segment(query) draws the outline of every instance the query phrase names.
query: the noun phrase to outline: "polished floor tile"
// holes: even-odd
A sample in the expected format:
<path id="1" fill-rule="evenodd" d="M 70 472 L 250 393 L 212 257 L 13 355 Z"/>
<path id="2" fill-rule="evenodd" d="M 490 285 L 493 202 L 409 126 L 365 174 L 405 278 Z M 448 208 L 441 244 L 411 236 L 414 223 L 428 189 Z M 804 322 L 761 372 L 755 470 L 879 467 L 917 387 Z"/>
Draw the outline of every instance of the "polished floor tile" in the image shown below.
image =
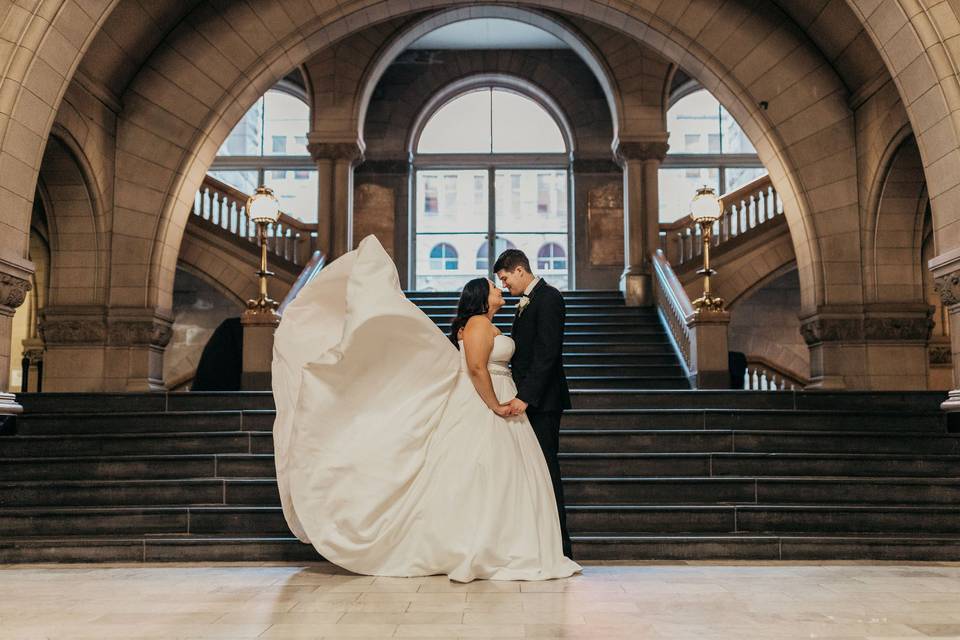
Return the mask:
<path id="1" fill-rule="evenodd" d="M 329 564 L 239 563 L 212 564 L 0 565 L 0 640 L 119 639 L 220 639 L 224 640 L 318 638 L 555 638 L 673 640 L 877 639 L 960 638 L 960 563 L 656 563 L 587 565 L 582 575 L 548 582 L 494 582 L 452 583 L 443 577 L 391 578 L 356 576 Z"/>

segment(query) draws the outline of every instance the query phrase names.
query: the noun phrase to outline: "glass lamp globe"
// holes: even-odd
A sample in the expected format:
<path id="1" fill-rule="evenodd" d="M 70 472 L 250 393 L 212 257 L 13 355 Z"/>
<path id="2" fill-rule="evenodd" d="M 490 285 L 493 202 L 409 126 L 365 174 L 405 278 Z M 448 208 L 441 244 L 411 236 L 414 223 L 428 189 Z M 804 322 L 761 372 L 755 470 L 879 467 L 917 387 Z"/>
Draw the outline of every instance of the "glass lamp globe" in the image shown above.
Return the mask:
<path id="1" fill-rule="evenodd" d="M 707 186 L 703 186 L 697 190 L 695 195 L 690 204 L 690 216 L 697 224 L 711 224 L 717 220 L 722 214 L 722 204 L 714 189 Z"/>
<path id="2" fill-rule="evenodd" d="M 254 222 L 267 224 L 276 222 L 280 216 L 279 202 L 271 189 L 264 186 L 259 186 L 248 200 L 246 209 L 248 217 Z"/>

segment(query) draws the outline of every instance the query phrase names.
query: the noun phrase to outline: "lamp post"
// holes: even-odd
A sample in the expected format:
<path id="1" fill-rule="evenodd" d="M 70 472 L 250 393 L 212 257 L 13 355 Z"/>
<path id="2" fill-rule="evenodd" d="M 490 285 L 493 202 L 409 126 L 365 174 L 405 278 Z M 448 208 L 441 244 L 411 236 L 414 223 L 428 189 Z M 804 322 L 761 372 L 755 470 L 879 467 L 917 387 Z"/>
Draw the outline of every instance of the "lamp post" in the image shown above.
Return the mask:
<path id="1" fill-rule="evenodd" d="M 719 312 L 724 310 L 724 300 L 711 294 L 710 287 L 710 277 L 717 272 L 710 267 L 710 250 L 713 224 L 720 218 L 722 211 L 722 204 L 713 188 L 703 186 L 697 190 L 690 206 L 690 215 L 693 221 L 700 227 L 703 246 L 703 268 L 696 272 L 704 275 L 703 295 L 691 303 L 698 311 L 702 309 Z"/>
<path id="2" fill-rule="evenodd" d="M 268 297 L 267 279 L 275 274 L 268 270 L 267 257 L 267 225 L 276 223 L 280 216 L 279 202 L 271 189 L 265 186 L 259 186 L 247 200 L 246 213 L 249 219 L 256 224 L 258 241 L 261 250 L 259 269 L 257 273 L 259 280 L 259 297 L 255 300 L 247 300 L 248 313 L 275 316 L 278 303 Z"/>

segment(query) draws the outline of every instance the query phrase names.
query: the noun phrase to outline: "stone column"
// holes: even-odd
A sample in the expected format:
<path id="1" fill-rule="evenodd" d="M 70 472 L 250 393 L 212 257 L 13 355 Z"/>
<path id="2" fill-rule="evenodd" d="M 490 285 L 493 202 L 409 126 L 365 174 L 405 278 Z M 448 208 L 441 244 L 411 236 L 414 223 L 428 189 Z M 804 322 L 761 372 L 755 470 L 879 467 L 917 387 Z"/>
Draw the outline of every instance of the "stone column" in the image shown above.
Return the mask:
<path id="1" fill-rule="evenodd" d="M 924 303 L 884 303 L 865 305 L 827 305 L 820 307 L 816 313 L 801 319 L 801 332 L 810 350 L 811 382 L 809 389 L 868 389 L 872 390 L 927 389 L 928 358 L 926 346 L 932 324 L 931 318 L 932 308 Z"/>
<path id="2" fill-rule="evenodd" d="M 625 265 L 620 284 L 628 305 L 636 306 L 653 304 L 651 280 L 651 257 L 659 247 L 659 218 L 658 173 L 660 165 L 668 149 L 665 134 L 661 137 L 639 140 L 621 140 L 617 146 L 616 153 L 623 169 L 624 191 L 624 249 Z"/>
<path id="3" fill-rule="evenodd" d="M 43 387 L 45 391 L 93 392 L 144 391 L 163 390 L 162 367 L 164 349 L 172 336 L 172 318 L 151 309 L 138 308 L 68 307 L 49 307 L 41 313 L 40 331 L 46 348 Z"/>
<path id="4" fill-rule="evenodd" d="M 22 305 L 31 286 L 30 279 L 32 272 L 32 266 L 28 261 L 12 260 L 0 258 L 0 431 L 9 417 L 21 412 L 22 408 L 17 402 L 13 393 L 8 392 L 10 382 L 9 375 L 11 364 L 12 320 L 16 309 Z"/>
<path id="5" fill-rule="evenodd" d="M 951 359 L 953 367 L 953 388 L 948 395 L 948 399 L 940 406 L 946 411 L 953 413 L 960 412 L 960 249 L 956 249 L 931 259 L 928 266 L 933 274 L 935 291 L 939 294 L 944 307 L 948 313 L 948 330 L 950 338 Z"/>
<path id="6" fill-rule="evenodd" d="M 352 222 L 353 172 L 355 167 L 363 161 L 363 144 L 359 141 L 331 141 L 318 139 L 315 134 L 310 133 L 308 149 L 317 165 L 319 194 L 318 203 L 318 248 L 326 254 L 328 262 L 344 254 L 352 249 Z"/>

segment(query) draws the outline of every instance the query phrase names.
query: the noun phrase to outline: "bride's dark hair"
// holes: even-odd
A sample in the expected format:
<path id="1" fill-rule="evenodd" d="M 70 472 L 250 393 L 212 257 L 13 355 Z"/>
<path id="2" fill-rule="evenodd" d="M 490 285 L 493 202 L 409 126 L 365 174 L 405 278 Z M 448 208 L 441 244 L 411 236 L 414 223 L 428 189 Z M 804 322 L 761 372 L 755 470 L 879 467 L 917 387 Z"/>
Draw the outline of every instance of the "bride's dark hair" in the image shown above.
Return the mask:
<path id="1" fill-rule="evenodd" d="M 462 290 L 458 305 L 456 316 L 452 323 L 449 339 L 459 350 L 458 335 L 459 331 L 466 325 L 470 318 L 477 315 L 485 315 L 489 310 L 488 298 L 490 294 L 489 281 L 485 278 L 475 278 L 467 283 Z"/>

